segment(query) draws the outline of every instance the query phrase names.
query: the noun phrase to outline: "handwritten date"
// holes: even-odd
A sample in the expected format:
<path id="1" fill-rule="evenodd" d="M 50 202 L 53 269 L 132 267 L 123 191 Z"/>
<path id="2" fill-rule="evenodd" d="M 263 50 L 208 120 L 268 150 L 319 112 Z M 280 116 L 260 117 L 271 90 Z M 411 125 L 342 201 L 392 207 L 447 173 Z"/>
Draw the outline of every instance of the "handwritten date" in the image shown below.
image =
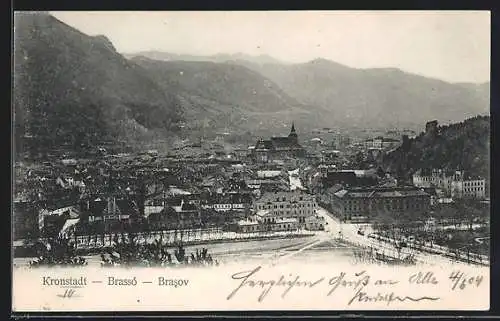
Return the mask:
<path id="1" fill-rule="evenodd" d="M 455 271 L 450 274 L 449 279 L 451 280 L 452 284 L 452 290 L 454 290 L 458 289 L 463 290 L 469 286 L 474 286 L 479 287 L 481 284 L 483 280 L 483 276 L 481 275 L 476 275 L 472 276 L 468 275 L 463 272 L 459 271 Z"/>

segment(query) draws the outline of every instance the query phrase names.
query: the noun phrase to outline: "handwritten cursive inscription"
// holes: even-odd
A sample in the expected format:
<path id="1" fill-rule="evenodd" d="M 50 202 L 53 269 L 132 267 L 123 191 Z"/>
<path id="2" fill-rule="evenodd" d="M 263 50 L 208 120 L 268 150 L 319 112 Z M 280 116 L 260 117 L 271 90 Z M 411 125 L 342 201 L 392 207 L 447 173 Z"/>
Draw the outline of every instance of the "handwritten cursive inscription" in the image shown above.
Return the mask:
<path id="1" fill-rule="evenodd" d="M 419 272 L 410 276 L 408 280 L 410 284 L 424 285 L 429 284 L 435 285 L 439 283 L 436 277 L 433 272 L 427 271 L 429 272 Z"/>
<path id="2" fill-rule="evenodd" d="M 337 275 L 329 278 L 323 277 L 319 277 L 312 280 L 303 280 L 300 275 L 294 276 L 291 273 L 288 278 L 282 275 L 279 278 L 266 280 L 261 277 L 257 277 L 258 272 L 262 270 L 259 266 L 253 269 L 236 273 L 232 275 L 232 280 L 239 280 L 238 284 L 227 297 L 227 301 L 231 299 L 244 288 L 255 288 L 259 289 L 258 298 L 258 302 L 262 302 L 274 288 L 280 287 L 282 289 L 281 298 L 283 298 L 294 288 L 299 288 L 306 289 L 313 288 L 320 284 L 324 284 L 327 288 L 326 296 L 330 296 L 336 292 L 343 293 L 342 289 L 346 289 L 352 291 L 348 297 L 348 305 L 355 303 L 366 303 L 381 302 L 384 304 L 389 305 L 394 302 L 404 302 L 435 301 L 440 300 L 440 297 L 426 295 L 417 297 L 399 294 L 394 286 L 400 283 L 400 280 L 388 279 L 373 279 L 366 270 L 351 274 L 345 272 L 341 272 Z M 408 278 L 408 283 L 417 286 L 421 285 L 436 286 L 440 283 L 432 271 L 412 273 Z M 460 272 L 454 272 L 450 277 L 453 289 L 465 287 L 467 285 L 472 285 L 479 286 L 482 280 L 482 277 L 468 276 Z M 376 294 L 371 293 L 373 287 L 377 289 Z M 328 282 L 323 282 L 326 278 Z"/>
<path id="3" fill-rule="evenodd" d="M 331 286 L 330 290 L 326 296 L 330 296 L 337 288 L 342 287 L 347 288 L 351 288 L 354 290 L 361 288 L 369 284 L 370 278 L 369 274 L 368 276 L 365 270 L 354 274 L 354 278 L 347 280 L 345 272 L 341 272 L 338 276 L 332 277 L 329 281 L 329 285 Z"/>
<path id="4" fill-rule="evenodd" d="M 324 279 L 324 276 L 314 281 L 304 280 L 300 280 L 300 276 L 287 280 L 283 274 L 278 280 L 265 280 L 253 279 L 257 272 L 261 270 L 260 265 L 254 269 L 249 271 L 238 272 L 232 275 L 232 279 L 241 281 L 237 287 L 228 295 L 227 300 L 231 300 L 242 287 L 262 288 L 262 291 L 258 297 L 258 302 L 262 302 L 270 292 L 273 287 L 284 287 L 285 289 L 280 296 L 283 298 L 289 293 L 291 289 L 295 287 L 304 288 L 312 288 L 321 283 Z"/>
<path id="5" fill-rule="evenodd" d="M 397 301 L 403 302 L 404 301 L 411 301 L 416 302 L 420 301 L 425 300 L 435 301 L 441 299 L 438 297 L 427 297 L 429 296 L 416 297 L 416 298 L 408 296 L 401 297 L 393 293 L 395 292 L 385 293 L 381 293 L 379 292 L 375 295 L 369 295 L 360 288 L 353 297 L 349 300 L 348 305 L 350 305 L 354 302 L 364 302 L 362 303 L 371 302 L 386 302 L 387 305 L 390 305 L 392 302 Z"/>
<path id="6" fill-rule="evenodd" d="M 63 294 L 57 294 L 58 297 L 69 299 L 74 297 L 78 297 L 78 295 L 76 295 L 76 290 L 71 288 L 68 288 L 67 290 L 66 288 Z"/>
<path id="7" fill-rule="evenodd" d="M 483 276 L 481 275 L 476 275 L 472 276 L 468 275 L 463 272 L 459 271 L 455 271 L 450 274 L 449 279 L 451 280 L 452 284 L 452 290 L 454 290 L 458 289 L 463 290 L 468 286 L 474 286 L 479 287 L 481 284 L 483 280 Z"/>

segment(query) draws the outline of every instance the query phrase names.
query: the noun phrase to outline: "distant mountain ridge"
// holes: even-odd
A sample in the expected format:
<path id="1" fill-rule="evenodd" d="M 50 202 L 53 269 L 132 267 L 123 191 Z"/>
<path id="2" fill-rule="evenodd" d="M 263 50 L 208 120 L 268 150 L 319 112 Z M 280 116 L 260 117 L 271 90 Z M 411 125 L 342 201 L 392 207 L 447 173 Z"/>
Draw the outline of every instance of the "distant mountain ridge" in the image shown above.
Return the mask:
<path id="1" fill-rule="evenodd" d="M 381 68 L 361 69 L 353 68 L 322 58 L 318 58 L 306 63 L 294 64 L 255 62 L 236 56 L 228 55 L 224 63 L 241 65 L 257 72 L 278 86 L 288 95 L 309 108 L 311 112 L 319 113 L 322 123 L 357 127 L 420 127 L 430 119 L 437 119 L 442 123 L 453 123 L 473 116 L 489 114 L 489 83 L 479 84 L 455 84 L 406 72 L 396 68 Z M 157 52 L 153 55 L 143 54 L 150 59 L 163 60 L 161 54 Z M 212 57 L 201 57 L 196 57 L 197 61 L 214 61 Z M 169 60 L 173 61 L 177 58 L 169 54 Z"/>
<path id="2" fill-rule="evenodd" d="M 428 119 L 437 119 L 442 123 L 450 123 L 460 121 L 466 118 L 489 113 L 489 91 L 483 90 L 487 85 L 477 86 L 452 84 L 439 80 L 408 73 L 396 68 L 355 69 L 323 59 L 317 59 L 310 62 L 287 66 L 272 64 L 256 65 L 247 63 L 247 67 L 254 69 L 273 81 L 292 97 L 305 104 L 321 107 L 329 111 L 332 120 L 336 119 L 350 122 L 354 126 L 369 127 L 376 123 L 383 127 L 402 127 L 425 123 Z"/>
<path id="3" fill-rule="evenodd" d="M 268 55 L 263 54 L 259 55 L 250 55 L 242 53 L 237 53 L 231 54 L 221 53 L 209 56 L 182 54 L 177 54 L 159 51 L 152 50 L 150 51 L 143 51 L 135 53 L 123 53 L 124 57 L 131 59 L 135 57 L 146 57 L 154 60 L 167 61 L 183 61 L 214 62 L 224 63 L 225 62 L 242 60 L 258 64 L 267 64 L 271 63 L 276 64 L 286 64 L 286 63 Z"/>

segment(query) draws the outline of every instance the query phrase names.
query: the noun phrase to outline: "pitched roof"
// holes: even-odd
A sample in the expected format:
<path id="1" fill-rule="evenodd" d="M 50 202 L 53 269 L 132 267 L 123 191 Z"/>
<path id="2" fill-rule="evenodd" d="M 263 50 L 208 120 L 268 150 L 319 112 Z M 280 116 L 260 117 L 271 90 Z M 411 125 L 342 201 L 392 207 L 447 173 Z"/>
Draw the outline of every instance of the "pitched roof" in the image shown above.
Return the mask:
<path id="1" fill-rule="evenodd" d="M 270 140 L 259 140 L 255 146 L 255 149 L 273 149 L 274 146 L 272 141 Z"/>
<path id="2" fill-rule="evenodd" d="M 133 201 L 125 199 L 121 200 L 117 200 L 116 203 L 117 206 L 121 213 L 121 214 L 125 215 L 130 214 L 136 214 L 138 213 L 138 209 L 137 205 Z"/>
<path id="3" fill-rule="evenodd" d="M 248 194 L 231 193 L 227 194 L 220 194 L 216 194 L 208 195 L 205 201 L 205 203 L 210 204 L 231 204 L 250 203 L 251 201 L 251 196 Z"/>
<path id="4" fill-rule="evenodd" d="M 275 148 L 276 147 L 286 147 L 293 146 L 293 140 L 290 140 L 289 137 L 271 137 L 271 141 Z"/>
<path id="5" fill-rule="evenodd" d="M 292 191 L 288 191 L 268 192 L 264 193 L 258 201 L 261 202 L 272 202 L 276 201 L 277 198 L 281 200 L 284 196 L 288 201 L 295 199 L 297 197 L 303 197 L 304 200 L 307 200 L 314 199 L 314 196 L 303 191 L 299 189 L 297 189 Z"/>
<path id="6" fill-rule="evenodd" d="M 237 222 L 237 225 L 242 226 L 258 225 L 259 223 L 255 221 L 245 220 L 241 220 Z"/>
<path id="7" fill-rule="evenodd" d="M 268 210 L 258 210 L 256 213 L 257 216 L 262 217 L 270 215 L 272 213 Z"/>
<path id="8" fill-rule="evenodd" d="M 375 197 L 379 198 L 390 197 L 396 197 L 419 196 L 425 196 L 430 195 L 419 188 L 378 188 L 362 188 L 344 189 L 334 194 L 338 197 L 343 198 L 358 198 Z"/>
<path id="9" fill-rule="evenodd" d="M 328 193 L 335 193 L 342 189 L 344 187 L 340 184 L 334 184 L 334 185 L 330 187 L 325 191 Z"/>

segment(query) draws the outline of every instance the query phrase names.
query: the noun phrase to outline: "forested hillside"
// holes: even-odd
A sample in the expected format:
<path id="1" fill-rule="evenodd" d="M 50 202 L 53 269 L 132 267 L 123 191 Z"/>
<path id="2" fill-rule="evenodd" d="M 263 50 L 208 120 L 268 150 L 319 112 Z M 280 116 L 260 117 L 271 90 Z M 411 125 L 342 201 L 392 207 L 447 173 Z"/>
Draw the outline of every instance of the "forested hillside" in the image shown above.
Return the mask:
<path id="1" fill-rule="evenodd" d="M 93 37 L 86 35 L 45 13 L 16 13 L 14 29 L 14 108 L 16 152 L 22 152 L 24 148 L 36 151 L 38 147 L 45 151 L 61 148 L 65 146 L 75 151 L 88 149 L 105 142 L 124 142 L 134 144 L 166 136 L 168 132 L 176 129 L 176 122 L 181 118 L 178 100 L 175 94 L 156 84 L 143 68 L 121 56 L 108 39 L 102 36 Z"/>
<path id="2" fill-rule="evenodd" d="M 426 169 L 439 168 L 447 170 L 455 170 L 460 169 L 465 171 L 467 175 L 480 176 L 489 179 L 490 171 L 490 116 L 477 116 L 466 120 L 462 122 L 444 126 L 438 126 L 438 132 L 435 136 L 431 133 L 421 133 L 418 137 L 411 139 L 405 144 L 385 157 L 384 162 L 386 169 L 396 172 L 403 172 L 412 173 L 418 169 Z"/>

